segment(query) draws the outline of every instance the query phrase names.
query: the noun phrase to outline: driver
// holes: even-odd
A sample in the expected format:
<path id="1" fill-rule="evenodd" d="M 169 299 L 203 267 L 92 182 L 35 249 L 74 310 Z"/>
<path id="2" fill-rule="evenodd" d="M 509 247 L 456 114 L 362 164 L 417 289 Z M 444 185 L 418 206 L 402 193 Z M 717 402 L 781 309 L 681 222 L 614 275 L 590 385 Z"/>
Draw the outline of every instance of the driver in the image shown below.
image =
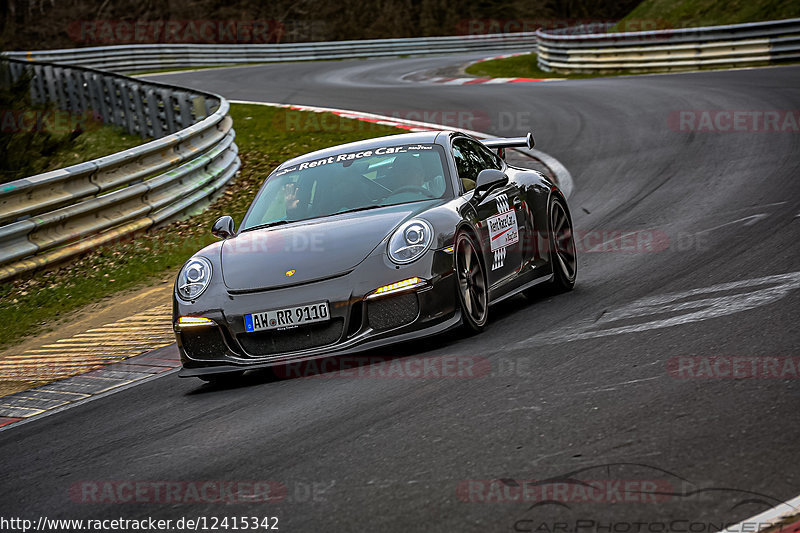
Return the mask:
<path id="1" fill-rule="evenodd" d="M 298 189 L 296 183 L 290 182 L 285 184 L 283 189 L 285 210 L 285 219 L 290 220 L 301 218 L 302 214 L 299 208 L 299 198 L 297 197 Z"/>
<path id="2" fill-rule="evenodd" d="M 420 158 L 412 155 L 399 155 L 392 168 L 393 188 L 395 190 L 405 187 L 413 187 L 422 188 L 428 190 L 429 186 L 426 177 L 425 171 Z"/>

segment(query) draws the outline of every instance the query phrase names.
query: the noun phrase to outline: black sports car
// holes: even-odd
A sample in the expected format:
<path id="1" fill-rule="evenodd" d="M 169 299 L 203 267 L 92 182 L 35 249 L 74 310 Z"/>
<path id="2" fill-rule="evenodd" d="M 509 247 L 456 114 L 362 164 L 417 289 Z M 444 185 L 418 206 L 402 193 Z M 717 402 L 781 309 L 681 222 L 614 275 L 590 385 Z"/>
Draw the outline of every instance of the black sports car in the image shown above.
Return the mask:
<path id="1" fill-rule="evenodd" d="M 211 232 L 222 240 L 197 252 L 180 270 L 174 289 L 174 324 L 183 365 L 180 376 L 195 376 L 211 381 L 236 375 L 248 369 L 340 354 L 438 333 L 462 324 L 478 332 L 486 326 L 490 305 L 542 283 L 561 291 L 574 287 L 577 265 L 570 213 L 560 188 L 537 171 L 508 166 L 503 156 L 506 147 L 533 145 L 533 137 L 480 140 L 459 132 L 436 131 L 388 136 L 328 148 L 287 161 L 268 176 L 236 231 L 231 217 L 225 215 L 216 221 Z"/>

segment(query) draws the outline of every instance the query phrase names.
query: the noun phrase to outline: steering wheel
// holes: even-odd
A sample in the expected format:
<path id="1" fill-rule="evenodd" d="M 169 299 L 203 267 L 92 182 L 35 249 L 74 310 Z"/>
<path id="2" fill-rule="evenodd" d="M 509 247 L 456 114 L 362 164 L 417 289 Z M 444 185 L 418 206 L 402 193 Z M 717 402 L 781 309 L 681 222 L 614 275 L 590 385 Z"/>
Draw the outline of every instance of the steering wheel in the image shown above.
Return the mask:
<path id="1" fill-rule="evenodd" d="M 404 192 L 416 192 L 421 193 L 427 197 L 432 199 L 437 197 L 432 192 L 425 188 L 420 186 L 410 185 L 406 185 L 394 190 L 391 195 L 398 194 Z"/>

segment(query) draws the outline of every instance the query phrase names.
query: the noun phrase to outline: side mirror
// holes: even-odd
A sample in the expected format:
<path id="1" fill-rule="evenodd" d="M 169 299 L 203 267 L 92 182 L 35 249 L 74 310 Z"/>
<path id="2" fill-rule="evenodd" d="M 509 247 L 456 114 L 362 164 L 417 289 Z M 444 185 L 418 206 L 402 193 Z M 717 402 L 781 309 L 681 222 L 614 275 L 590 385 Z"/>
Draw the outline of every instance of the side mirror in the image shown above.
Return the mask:
<path id="1" fill-rule="evenodd" d="M 495 169 L 485 169 L 478 174 L 475 188 L 476 194 L 487 193 L 492 190 L 508 183 L 508 178 L 502 171 Z"/>
<path id="2" fill-rule="evenodd" d="M 235 231 L 234 222 L 231 216 L 226 216 L 221 217 L 215 221 L 211 231 L 213 235 L 219 238 L 224 239 L 228 238 L 234 235 Z"/>

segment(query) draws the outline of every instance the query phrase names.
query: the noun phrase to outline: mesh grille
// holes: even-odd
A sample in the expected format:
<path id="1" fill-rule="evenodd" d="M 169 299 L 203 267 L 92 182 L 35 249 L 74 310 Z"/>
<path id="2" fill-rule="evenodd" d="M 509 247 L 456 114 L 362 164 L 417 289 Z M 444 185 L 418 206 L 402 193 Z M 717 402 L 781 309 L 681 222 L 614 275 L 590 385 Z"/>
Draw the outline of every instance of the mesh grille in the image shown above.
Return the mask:
<path id="1" fill-rule="evenodd" d="M 201 327 L 186 331 L 181 331 L 182 346 L 187 355 L 193 359 L 200 360 L 211 360 L 223 357 L 227 349 L 220 332 L 217 327 Z"/>
<path id="2" fill-rule="evenodd" d="M 238 334 L 237 338 L 242 347 L 248 354 L 257 356 L 277 354 L 307 349 L 331 344 L 339 340 L 342 334 L 344 322 L 343 318 L 339 317 L 326 322 L 308 325 L 281 331 L 275 330 Z"/>
<path id="3" fill-rule="evenodd" d="M 374 329 L 381 330 L 397 327 L 410 323 L 415 320 L 419 312 L 419 306 L 416 293 L 408 293 L 401 295 L 380 299 L 375 301 L 369 302 L 368 309 L 368 318 L 370 326 Z"/>

